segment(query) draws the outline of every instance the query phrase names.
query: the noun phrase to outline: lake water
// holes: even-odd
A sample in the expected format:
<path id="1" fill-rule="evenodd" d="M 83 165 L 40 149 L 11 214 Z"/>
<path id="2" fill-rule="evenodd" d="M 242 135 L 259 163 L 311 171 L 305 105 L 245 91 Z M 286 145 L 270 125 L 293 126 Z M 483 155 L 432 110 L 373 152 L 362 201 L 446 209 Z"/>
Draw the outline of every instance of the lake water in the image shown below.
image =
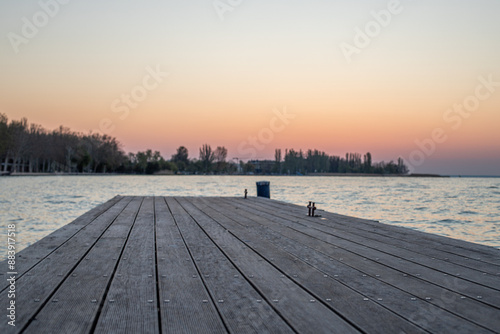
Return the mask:
<path id="1" fill-rule="evenodd" d="M 500 248 L 500 178 L 412 178 L 390 177 L 359 177 L 213 176 L 32 176 L 17 177 L 0 177 L 0 219 L 4 236 L 0 245 L 0 258 L 6 258 L 7 224 L 16 223 L 18 250 L 24 248 L 56 230 L 97 205 L 117 195 L 200 196 L 242 196 L 246 187 L 254 197 L 256 193 L 255 181 L 267 180 L 271 182 L 271 198 L 305 206 L 310 201 L 315 201 L 318 208 L 341 214 L 377 220 L 384 223 L 402 226 Z"/>

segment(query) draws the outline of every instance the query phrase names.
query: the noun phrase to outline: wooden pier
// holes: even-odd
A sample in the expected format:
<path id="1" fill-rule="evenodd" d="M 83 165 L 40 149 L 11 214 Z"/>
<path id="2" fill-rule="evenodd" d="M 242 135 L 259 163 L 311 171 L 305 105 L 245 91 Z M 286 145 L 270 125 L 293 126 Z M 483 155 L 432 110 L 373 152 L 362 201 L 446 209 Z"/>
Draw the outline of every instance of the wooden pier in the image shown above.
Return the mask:
<path id="1" fill-rule="evenodd" d="M 0 263 L 2 319 L 0 325 L 0 333 L 383 333 L 500 333 L 500 250 L 493 248 L 366 220 L 320 211 L 321 217 L 307 217 L 307 208 L 262 198 L 196 197 L 123 197 L 119 196 L 97 207 L 21 252 L 16 256 L 15 309 L 15 327 L 8 325 L 9 289 L 7 261 Z"/>

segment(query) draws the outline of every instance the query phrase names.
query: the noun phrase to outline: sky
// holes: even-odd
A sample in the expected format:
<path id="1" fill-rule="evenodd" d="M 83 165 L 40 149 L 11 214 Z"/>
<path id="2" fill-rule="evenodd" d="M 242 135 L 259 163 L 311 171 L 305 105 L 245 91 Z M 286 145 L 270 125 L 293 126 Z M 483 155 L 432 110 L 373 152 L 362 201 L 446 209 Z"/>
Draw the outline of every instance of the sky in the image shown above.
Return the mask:
<path id="1" fill-rule="evenodd" d="M 51 130 L 63 125 L 80 132 L 101 132 L 117 137 L 126 152 L 152 149 L 169 158 L 180 145 L 187 146 L 191 158 L 197 157 L 199 147 L 206 143 L 213 147 L 226 146 L 231 159 L 273 159 L 275 148 L 318 149 L 332 155 L 343 155 L 347 152 L 372 153 L 374 161 L 404 159 L 413 172 L 459 175 L 500 175 L 500 2 L 496 0 L 387 1 L 293 0 L 145 0 L 141 1 L 49 0 L 0 1 L 0 111 L 12 119 L 24 117 Z"/>

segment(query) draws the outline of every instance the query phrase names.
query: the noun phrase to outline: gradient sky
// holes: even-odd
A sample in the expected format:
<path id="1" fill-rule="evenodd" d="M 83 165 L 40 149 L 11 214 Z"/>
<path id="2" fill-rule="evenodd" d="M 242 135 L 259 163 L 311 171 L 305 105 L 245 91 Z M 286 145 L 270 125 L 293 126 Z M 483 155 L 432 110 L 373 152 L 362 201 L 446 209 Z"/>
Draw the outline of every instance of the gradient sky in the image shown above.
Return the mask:
<path id="1" fill-rule="evenodd" d="M 0 67 L 0 110 L 11 119 L 25 117 L 50 129 L 63 125 L 77 131 L 103 131 L 118 138 L 126 152 L 150 148 L 170 157 L 179 145 L 187 146 L 191 157 L 196 157 L 202 143 L 227 146 L 230 158 L 273 158 L 274 148 L 316 148 L 338 156 L 347 152 L 372 153 L 375 161 L 405 158 L 415 172 L 500 175 L 500 86 L 485 88 L 478 77 L 500 83 L 500 2 L 496 0 L 401 1 L 388 24 L 377 25 L 371 12 L 387 11 L 390 1 L 329 1 L 221 0 L 219 4 L 235 3 L 220 16 L 211 0 L 101 1 L 63 0 L 21 1 L 0 1 Z M 134 91 L 139 94 L 148 70 L 158 68 L 169 74 L 126 114 L 120 99 Z M 346 43 L 355 46 L 356 29 L 375 28 L 368 44 L 347 60 L 340 46 Z M 461 114 L 447 110 L 458 104 L 472 102 L 478 88 L 482 98 L 472 112 Z M 284 123 L 276 119 L 275 110 L 285 110 L 295 117 Z M 44 14 L 43 3 L 51 4 L 52 16 Z M 28 28 L 29 22 L 40 25 L 35 33 Z M 430 138 L 435 130 L 442 132 L 437 141 Z M 255 146 L 248 138 L 260 136 Z M 426 144 L 421 149 L 416 141 Z"/>

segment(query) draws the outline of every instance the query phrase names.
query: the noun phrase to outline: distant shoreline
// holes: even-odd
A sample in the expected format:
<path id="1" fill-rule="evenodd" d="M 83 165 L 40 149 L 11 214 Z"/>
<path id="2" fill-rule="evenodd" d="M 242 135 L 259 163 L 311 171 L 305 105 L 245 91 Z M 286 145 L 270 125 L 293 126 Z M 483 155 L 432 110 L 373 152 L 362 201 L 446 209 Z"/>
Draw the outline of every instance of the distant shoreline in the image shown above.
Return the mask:
<path id="1" fill-rule="evenodd" d="M 264 176 L 294 176 L 301 177 L 305 176 L 314 177 L 398 177 L 409 178 L 407 177 L 426 178 L 448 178 L 453 177 L 448 175 L 430 174 L 425 174 L 417 173 L 405 175 L 389 174 L 384 175 L 382 174 L 337 173 L 310 173 L 306 175 L 280 175 L 258 174 L 155 174 L 151 175 L 139 174 L 130 174 L 108 173 L 11 173 L 9 174 L 2 174 L 2 176 L 12 176 L 16 177 L 29 176 Z M 500 177 L 500 176 L 452 176 L 455 177 Z"/>
<path id="2" fill-rule="evenodd" d="M 347 176 L 352 177 L 350 176 L 361 177 L 432 177 L 434 178 L 451 177 L 446 175 L 432 174 L 421 174 L 419 173 L 403 175 L 393 174 L 374 174 L 340 173 L 311 173 L 307 175 L 310 176 L 325 176 L 340 177 Z"/>

